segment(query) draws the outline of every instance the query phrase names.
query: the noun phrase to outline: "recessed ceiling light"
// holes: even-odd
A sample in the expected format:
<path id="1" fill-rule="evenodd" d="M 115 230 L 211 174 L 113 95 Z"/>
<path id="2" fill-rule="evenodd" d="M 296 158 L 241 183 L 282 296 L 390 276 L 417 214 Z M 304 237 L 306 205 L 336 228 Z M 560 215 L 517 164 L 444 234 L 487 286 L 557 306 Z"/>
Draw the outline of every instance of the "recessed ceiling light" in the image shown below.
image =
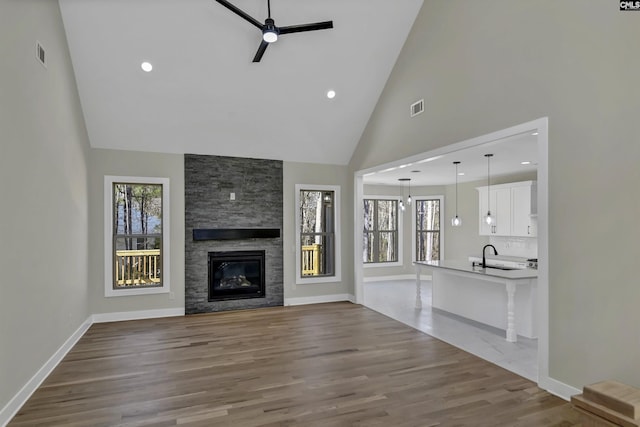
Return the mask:
<path id="1" fill-rule="evenodd" d="M 529 161 L 525 161 L 521 162 L 521 165 L 529 165 L 532 163 Z"/>
<path id="2" fill-rule="evenodd" d="M 333 90 L 329 90 L 326 95 L 327 97 L 327 98 L 331 99 L 335 98 L 336 94 L 337 93 Z"/>
<path id="3" fill-rule="evenodd" d="M 151 63 L 147 62 L 143 62 L 141 65 L 142 70 L 146 72 L 148 72 L 152 71 L 153 67 Z"/>
<path id="4" fill-rule="evenodd" d="M 463 176 L 466 174 L 464 172 L 460 172 L 459 171 L 458 176 Z"/>
<path id="5" fill-rule="evenodd" d="M 530 135 L 536 136 L 540 133 L 537 132 L 534 132 Z"/>

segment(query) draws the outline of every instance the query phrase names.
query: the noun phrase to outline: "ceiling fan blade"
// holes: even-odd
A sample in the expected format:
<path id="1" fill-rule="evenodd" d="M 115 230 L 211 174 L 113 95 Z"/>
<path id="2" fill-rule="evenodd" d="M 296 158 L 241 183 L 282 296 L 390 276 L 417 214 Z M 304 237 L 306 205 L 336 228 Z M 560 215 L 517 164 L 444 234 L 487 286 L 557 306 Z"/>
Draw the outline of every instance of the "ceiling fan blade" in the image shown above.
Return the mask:
<path id="1" fill-rule="evenodd" d="M 316 30 L 329 29 L 333 28 L 333 21 L 325 21 L 321 22 L 306 24 L 287 26 L 283 27 L 279 27 L 279 34 L 285 34 L 301 32 L 312 31 Z"/>
<path id="2" fill-rule="evenodd" d="M 253 60 L 253 62 L 260 62 L 261 59 L 265 51 L 269 44 L 269 43 L 263 40 L 262 41 L 259 47 Z"/>
<path id="3" fill-rule="evenodd" d="M 232 4 L 225 0 L 215 0 L 219 3 L 246 20 L 255 26 L 262 30 L 264 24 L 260 22 Z"/>

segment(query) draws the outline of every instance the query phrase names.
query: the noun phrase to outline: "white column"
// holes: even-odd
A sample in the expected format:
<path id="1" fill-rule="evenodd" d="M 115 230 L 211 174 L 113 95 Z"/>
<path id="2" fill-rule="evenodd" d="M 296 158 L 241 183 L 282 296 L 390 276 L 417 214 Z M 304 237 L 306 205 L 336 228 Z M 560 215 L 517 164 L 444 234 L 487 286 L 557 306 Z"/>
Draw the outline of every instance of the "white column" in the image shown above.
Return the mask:
<path id="1" fill-rule="evenodd" d="M 416 303 L 415 308 L 418 310 L 422 310 L 421 289 L 420 270 L 420 266 L 417 264 L 415 264 L 416 274 Z"/>
<path id="2" fill-rule="evenodd" d="M 511 281 L 506 281 L 507 303 L 507 320 L 506 341 L 511 342 L 517 342 L 517 337 L 515 317 L 515 298 L 516 284 Z"/>

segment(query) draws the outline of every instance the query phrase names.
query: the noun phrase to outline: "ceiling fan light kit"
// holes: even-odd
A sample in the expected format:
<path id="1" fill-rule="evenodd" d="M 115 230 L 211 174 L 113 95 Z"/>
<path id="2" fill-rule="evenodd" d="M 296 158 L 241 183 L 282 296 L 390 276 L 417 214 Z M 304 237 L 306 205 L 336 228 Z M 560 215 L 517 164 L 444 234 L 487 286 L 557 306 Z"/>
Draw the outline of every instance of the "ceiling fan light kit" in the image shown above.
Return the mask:
<path id="1" fill-rule="evenodd" d="M 274 21 L 271 17 L 270 0 L 267 0 L 268 12 L 268 16 L 263 24 L 226 0 L 215 0 L 219 3 L 236 14 L 249 22 L 261 30 L 262 34 L 262 40 L 254 57 L 253 62 L 260 62 L 268 45 L 278 40 L 280 35 L 301 32 L 320 30 L 333 28 L 333 21 L 325 21 L 313 23 L 296 25 L 281 27 L 276 26 Z"/>
<path id="2" fill-rule="evenodd" d="M 278 40 L 278 32 L 276 27 L 275 26 L 273 19 L 267 18 L 265 22 L 265 27 L 263 30 L 263 40 L 268 43 L 272 43 Z"/>

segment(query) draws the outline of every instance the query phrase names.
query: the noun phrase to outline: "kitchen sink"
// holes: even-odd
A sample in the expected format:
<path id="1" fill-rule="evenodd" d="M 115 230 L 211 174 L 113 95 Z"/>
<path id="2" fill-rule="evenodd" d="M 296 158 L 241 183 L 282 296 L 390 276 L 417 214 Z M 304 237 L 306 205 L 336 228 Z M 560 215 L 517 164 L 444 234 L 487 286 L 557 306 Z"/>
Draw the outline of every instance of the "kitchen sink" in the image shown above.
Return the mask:
<path id="1" fill-rule="evenodd" d="M 488 266 L 485 268 L 490 268 L 502 270 L 520 270 L 520 268 L 511 267 L 499 266 Z"/>
<path id="2" fill-rule="evenodd" d="M 511 270 L 521 270 L 522 268 L 515 267 L 499 266 L 495 266 L 487 265 L 486 268 L 490 268 L 508 271 Z M 472 262 L 472 267 L 475 268 L 482 268 L 482 264 L 478 262 Z"/>

